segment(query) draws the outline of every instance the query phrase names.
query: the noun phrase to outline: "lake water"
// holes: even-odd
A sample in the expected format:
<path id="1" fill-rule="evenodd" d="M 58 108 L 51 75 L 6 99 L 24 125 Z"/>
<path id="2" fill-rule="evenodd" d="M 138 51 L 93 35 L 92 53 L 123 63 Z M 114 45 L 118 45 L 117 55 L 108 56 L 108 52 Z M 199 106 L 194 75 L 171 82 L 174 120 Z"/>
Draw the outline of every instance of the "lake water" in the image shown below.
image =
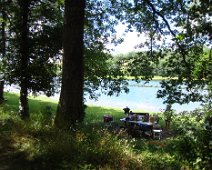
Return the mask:
<path id="1" fill-rule="evenodd" d="M 121 93 L 118 97 L 114 96 L 109 96 L 102 94 L 98 99 L 98 101 L 90 100 L 87 96 L 86 98 L 87 102 L 86 103 L 87 105 L 104 106 L 109 107 L 120 108 L 121 109 L 126 107 L 127 105 L 132 111 L 139 110 L 144 110 L 150 112 L 161 112 L 161 110 L 166 108 L 166 105 L 162 103 L 164 100 L 160 98 L 156 98 L 156 96 L 157 92 L 160 87 L 160 85 L 159 81 L 151 81 L 147 84 L 145 84 L 145 86 L 143 81 L 138 84 L 136 82 L 130 81 L 129 82 L 129 86 L 130 92 L 126 94 L 127 93 Z M 199 107 L 200 107 L 200 103 L 195 102 L 195 103 L 190 102 L 192 103 L 182 105 L 176 104 L 173 105 L 173 109 L 177 112 L 186 111 L 191 111 Z"/>
<path id="2" fill-rule="evenodd" d="M 126 94 L 127 93 L 120 93 L 119 97 L 115 96 L 108 96 L 103 94 L 99 97 L 97 101 L 93 100 L 90 100 L 88 96 L 86 96 L 86 100 L 85 104 L 90 105 L 101 106 L 105 107 L 120 108 L 121 110 L 127 106 L 133 111 L 140 110 L 151 112 L 162 112 L 160 111 L 166 108 L 166 105 L 162 103 L 164 100 L 160 98 L 156 98 L 157 91 L 160 87 L 160 85 L 159 81 L 151 81 L 147 84 L 144 85 L 144 83 L 142 80 L 139 84 L 135 83 L 137 82 L 129 81 L 129 88 L 130 92 Z M 191 111 L 199 107 L 200 107 L 200 103 L 195 102 L 197 103 L 182 104 L 184 105 L 175 104 L 174 103 L 173 108 L 176 112 L 187 111 Z M 5 91 L 10 91 L 19 93 L 19 88 L 20 87 L 12 85 L 14 86 L 7 86 L 5 87 Z M 59 99 L 59 94 L 56 95 L 51 98 L 53 98 L 57 100 Z"/>

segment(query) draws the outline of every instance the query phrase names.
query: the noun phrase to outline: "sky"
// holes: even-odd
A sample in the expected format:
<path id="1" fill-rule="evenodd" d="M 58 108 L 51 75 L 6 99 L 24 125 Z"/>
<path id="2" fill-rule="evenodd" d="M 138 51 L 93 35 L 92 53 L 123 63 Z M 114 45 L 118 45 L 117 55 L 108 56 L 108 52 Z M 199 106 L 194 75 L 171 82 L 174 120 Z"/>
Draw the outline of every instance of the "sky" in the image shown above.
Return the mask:
<path id="1" fill-rule="evenodd" d="M 116 46 L 110 44 L 107 46 L 110 50 L 112 48 L 115 50 L 111 53 L 116 54 L 120 54 L 120 53 L 124 54 L 129 52 L 138 50 L 139 49 L 135 49 L 135 46 L 145 41 L 146 39 L 145 35 L 143 34 L 139 36 L 138 37 L 138 32 L 135 31 L 131 32 L 125 33 L 125 26 L 121 24 L 120 23 L 117 27 L 116 25 L 117 34 L 117 38 L 124 38 L 124 42 Z"/>
<path id="2" fill-rule="evenodd" d="M 108 44 L 107 47 L 108 49 L 112 49 L 114 50 L 110 52 L 113 54 L 125 54 L 129 52 L 135 51 L 139 51 L 146 50 L 149 48 L 147 47 L 142 47 L 142 49 L 136 48 L 139 44 L 144 43 L 148 38 L 149 37 L 145 36 L 145 33 L 140 34 L 135 30 L 132 31 L 134 32 L 125 32 L 126 26 L 122 24 L 120 24 L 116 26 L 116 30 L 117 32 L 116 37 L 119 38 L 124 38 L 124 41 L 120 44 L 116 46 L 112 44 Z M 166 41 L 171 41 L 172 37 L 171 35 L 167 35 L 167 36 L 163 38 L 166 38 Z M 157 44 L 162 44 L 162 38 L 161 41 L 157 41 Z"/>

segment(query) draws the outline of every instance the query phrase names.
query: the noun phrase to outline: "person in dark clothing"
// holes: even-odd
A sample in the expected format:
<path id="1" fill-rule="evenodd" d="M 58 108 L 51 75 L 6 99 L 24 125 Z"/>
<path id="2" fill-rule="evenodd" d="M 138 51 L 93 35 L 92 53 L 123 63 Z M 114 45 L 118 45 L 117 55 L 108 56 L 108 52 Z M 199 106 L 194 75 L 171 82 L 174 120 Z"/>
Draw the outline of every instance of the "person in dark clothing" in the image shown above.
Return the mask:
<path id="1" fill-rule="evenodd" d="M 124 110 L 124 114 L 129 115 L 130 110 L 131 109 L 126 106 L 127 107 L 122 110 Z"/>

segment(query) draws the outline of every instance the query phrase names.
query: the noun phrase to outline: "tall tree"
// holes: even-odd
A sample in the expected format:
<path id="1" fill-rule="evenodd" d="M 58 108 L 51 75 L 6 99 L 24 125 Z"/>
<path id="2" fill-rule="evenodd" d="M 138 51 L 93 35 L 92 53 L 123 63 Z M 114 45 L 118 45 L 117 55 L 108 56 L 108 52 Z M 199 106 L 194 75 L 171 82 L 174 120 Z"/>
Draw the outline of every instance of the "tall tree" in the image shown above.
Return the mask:
<path id="1" fill-rule="evenodd" d="M 19 31 L 20 35 L 19 40 L 20 44 L 19 45 L 20 63 L 20 70 L 21 74 L 20 83 L 20 104 L 19 111 L 22 118 L 24 119 L 29 117 L 28 95 L 28 85 L 30 80 L 29 69 L 29 52 L 30 54 L 29 47 L 29 15 L 30 9 L 29 11 L 30 4 L 30 0 L 18 0 L 18 4 L 20 8 L 20 15 L 19 22 L 20 20 Z"/>
<path id="2" fill-rule="evenodd" d="M 13 1 L 10 5 L 10 10 L 9 17 L 10 22 L 8 24 L 8 35 L 9 33 L 8 39 L 9 43 L 8 44 L 7 53 L 6 57 L 5 78 L 10 84 L 15 84 L 20 86 L 20 112 L 22 117 L 24 118 L 29 116 L 28 100 L 27 97 L 30 92 L 35 93 L 43 92 L 48 96 L 55 92 L 57 86 L 54 84 L 57 70 L 56 64 L 53 62 L 59 58 L 60 52 L 59 52 L 62 48 L 62 17 L 60 7 L 63 4 L 58 1 L 54 2 L 49 0 L 41 1 L 27 0 L 29 1 Z"/>
<path id="3" fill-rule="evenodd" d="M 85 0 L 65 0 L 65 7 L 64 26 L 63 49 L 64 50 L 62 72 L 62 84 L 60 97 L 56 116 L 55 121 L 55 125 L 60 128 L 68 129 L 71 126 L 82 120 L 84 112 L 83 107 L 83 78 L 84 74 L 83 73 L 84 63 L 83 50 L 84 46 L 83 42 L 84 24 Z"/>

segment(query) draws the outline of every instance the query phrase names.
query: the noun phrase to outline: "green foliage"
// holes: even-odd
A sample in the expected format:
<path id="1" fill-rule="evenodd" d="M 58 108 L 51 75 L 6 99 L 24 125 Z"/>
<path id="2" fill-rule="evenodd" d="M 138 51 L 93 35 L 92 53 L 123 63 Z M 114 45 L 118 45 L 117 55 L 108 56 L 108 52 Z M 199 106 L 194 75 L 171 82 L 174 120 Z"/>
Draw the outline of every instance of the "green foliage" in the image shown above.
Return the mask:
<path id="1" fill-rule="evenodd" d="M 145 34 L 149 38 L 143 43 L 137 45 L 142 48 L 145 47 L 150 55 L 148 57 L 148 61 L 154 61 L 156 66 L 160 67 L 157 72 L 171 79 L 176 78 L 175 81 L 163 81 L 162 86 L 163 90 L 159 92 L 159 97 L 163 98 L 168 102 L 186 103 L 192 101 L 199 101 L 204 102 L 200 91 L 195 89 L 203 89 L 211 86 L 211 73 L 210 68 L 211 62 L 211 52 L 206 54 L 204 50 L 205 46 L 210 48 L 211 40 L 211 25 L 210 14 L 211 6 L 209 1 L 200 2 L 192 1 L 183 1 L 178 1 L 154 1 L 131 1 L 123 4 L 124 16 L 129 30 L 136 28 L 137 31 Z M 160 48 L 163 54 L 164 55 L 157 55 Z M 186 90 L 182 91 L 182 86 L 186 88 Z M 208 98 L 209 103 L 211 100 L 211 95 Z M 171 38 L 166 38 L 168 34 Z M 140 69 L 137 68 L 136 71 Z"/>
<path id="2" fill-rule="evenodd" d="M 138 53 L 134 52 L 130 52 L 124 55 L 122 54 L 113 57 L 113 63 L 117 69 L 118 68 L 122 71 L 125 76 L 131 76 L 135 78 L 136 80 L 140 79 L 140 77 L 145 80 L 148 80 L 152 78 L 153 74 L 153 67 L 152 62 L 150 56 L 151 55 L 146 52 L 140 52 Z M 158 55 L 160 55 L 159 52 Z"/>
<path id="3" fill-rule="evenodd" d="M 175 126 L 174 128 L 181 136 L 175 140 L 171 143 L 170 144 L 170 148 L 171 148 L 176 151 L 177 155 L 176 155 L 179 159 L 184 161 L 188 161 L 191 166 L 195 169 L 201 169 L 205 167 L 207 169 L 211 167 L 211 150 L 212 148 L 210 142 L 211 144 L 211 136 L 208 134 L 211 134 L 211 111 L 209 110 L 197 110 L 189 114 L 185 112 L 183 114 L 175 118 Z"/>
<path id="4" fill-rule="evenodd" d="M 62 16 L 59 9 L 62 5 L 54 1 L 54 3 L 47 0 L 48 1 L 40 2 L 30 1 L 29 6 L 30 13 L 29 13 L 27 26 L 29 34 L 27 34 L 27 47 L 29 51 L 27 58 L 26 70 L 24 74 L 28 77 L 29 81 L 27 85 L 28 90 L 37 93 L 41 91 L 45 92 L 48 96 L 55 92 L 57 86 L 55 82 L 54 83 L 57 72 L 57 68 L 54 62 L 58 59 L 59 54 L 62 47 Z M 4 70 L 5 80 L 11 83 L 19 84 L 22 79 L 24 75 L 22 75 L 23 70 L 21 66 L 21 49 L 24 48 L 20 38 L 20 32 L 22 28 L 20 20 L 21 11 L 20 7 L 16 1 L 11 1 L 10 3 L 8 2 L 6 14 L 11 13 L 7 16 L 10 21 L 11 22 L 7 22 L 7 41 L 6 56 L 4 59 L 4 64 L 5 72 Z M 13 36 L 9 36 L 9 34 L 13 34 Z"/>
<path id="5" fill-rule="evenodd" d="M 112 58 L 111 55 L 100 50 L 96 50 L 88 49 L 86 50 L 85 51 L 85 74 L 84 78 L 85 82 L 84 81 L 85 88 L 84 86 L 84 91 L 90 95 L 90 98 L 96 99 L 102 93 L 110 95 L 118 94 L 122 91 L 127 92 L 129 91 L 127 87 L 128 83 L 124 80 L 124 76 L 125 76 L 121 70 L 113 64 Z M 97 90 L 101 90 L 101 93 L 96 92 Z"/>
<path id="6" fill-rule="evenodd" d="M 125 75 L 123 71 L 112 62 L 111 61 L 113 60 L 110 54 L 110 50 L 106 48 L 107 43 L 119 44 L 122 40 L 116 38 L 116 32 L 115 27 L 118 23 L 122 16 L 122 11 L 117 12 L 117 9 L 122 7 L 122 3 L 114 1 L 108 0 L 103 1 L 101 0 L 89 0 L 86 5 L 84 30 L 85 30 L 84 36 L 85 54 L 85 77 L 84 75 L 85 82 L 84 87 L 85 85 L 84 91 L 90 95 L 90 97 L 96 99 L 101 94 L 97 91 L 99 90 L 103 93 L 110 95 L 118 95 L 121 91 L 128 92 L 127 83 L 124 79 Z"/>

